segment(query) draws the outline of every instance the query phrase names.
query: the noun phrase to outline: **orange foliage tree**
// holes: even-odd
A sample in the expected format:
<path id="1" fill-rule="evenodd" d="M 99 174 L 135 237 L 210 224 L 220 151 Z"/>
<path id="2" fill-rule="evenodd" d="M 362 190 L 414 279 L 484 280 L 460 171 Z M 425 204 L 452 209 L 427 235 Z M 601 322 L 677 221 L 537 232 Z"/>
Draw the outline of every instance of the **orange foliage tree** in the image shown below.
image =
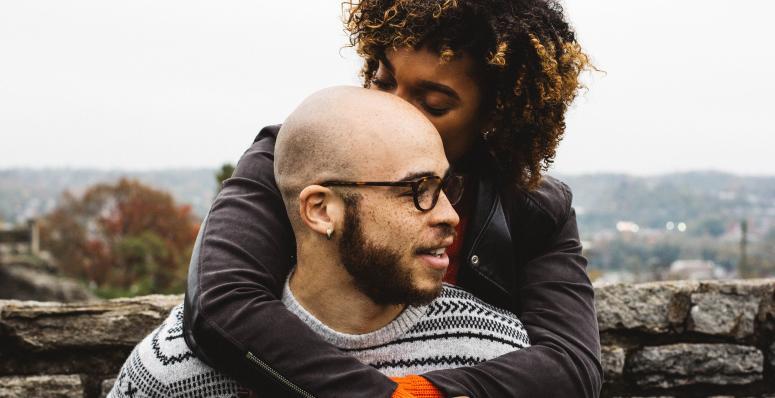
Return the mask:
<path id="1" fill-rule="evenodd" d="M 79 197 L 66 192 L 57 207 L 41 220 L 41 246 L 50 253 L 64 273 L 86 281 L 103 296 L 114 296 L 182 292 L 191 251 L 200 223 L 192 213 L 190 206 L 177 204 L 169 193 L 146 186 L 135 180 L 122 179 L 113 184 L 96 184 Z"/>

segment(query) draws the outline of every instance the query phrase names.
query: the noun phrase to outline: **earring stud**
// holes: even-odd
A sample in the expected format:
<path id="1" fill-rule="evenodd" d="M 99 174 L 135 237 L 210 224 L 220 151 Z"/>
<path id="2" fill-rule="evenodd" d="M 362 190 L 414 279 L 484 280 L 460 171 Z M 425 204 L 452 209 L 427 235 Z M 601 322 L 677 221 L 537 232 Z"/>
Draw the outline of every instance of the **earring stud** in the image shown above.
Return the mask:
<path id="1" fill-rule="evenodd" d="M 334 233 L 333 228 L 329 227 L 326 232 L 327 238 L 329 240 L 331 240 L 332 239 L 333 231 Z"/>

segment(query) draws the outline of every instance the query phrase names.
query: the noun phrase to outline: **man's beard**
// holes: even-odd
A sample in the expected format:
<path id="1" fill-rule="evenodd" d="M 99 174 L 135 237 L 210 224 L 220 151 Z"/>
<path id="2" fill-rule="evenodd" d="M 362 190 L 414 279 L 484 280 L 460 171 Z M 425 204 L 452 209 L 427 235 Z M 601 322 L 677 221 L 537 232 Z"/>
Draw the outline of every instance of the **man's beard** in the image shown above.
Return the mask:
<path id="1" fill-rule="evenodd" d="M 339 252 L 342 263 L 347 271 L 354 279 L 356 287 L 378 305 L 394 305 L 398 304 L 413 305 L 422 305 L 430 303 L 439 295 L 442 286 L 440 282 L 437 289 L 425 291 L 416 288 L 413 283 L 410 269 L 401 266 L 401 256 L 396 251 L 367 241 L 363 233 L 358 212 L 358 197 L 345 198 L 346 207 L 343 232 L 339 245 Z"/>

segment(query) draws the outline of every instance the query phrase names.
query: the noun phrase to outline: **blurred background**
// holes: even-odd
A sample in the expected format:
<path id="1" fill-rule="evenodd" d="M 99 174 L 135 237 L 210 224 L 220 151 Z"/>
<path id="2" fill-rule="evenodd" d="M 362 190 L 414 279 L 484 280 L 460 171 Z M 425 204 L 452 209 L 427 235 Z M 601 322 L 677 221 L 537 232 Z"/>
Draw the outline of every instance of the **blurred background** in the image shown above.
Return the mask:
<path id="1" fill-rule="evenodd" d="M 0 298 L 70 300 L 182 291 L 192 244 L 200 223 L 221 183 L 262 126 L 279 123 L 311 91 L 336 84 L 359 85 L 360 60 L 346 45 L 340 1 L 301 0 L 292 2 L 188 1 L 27 0 L 0 4 Z M 588 88 L 569 111 L 566 134 L 550 173 L 570 184 L 592 279 L 597 283 L 681 279 L 766 277 L 775 275 L 775 144 L 771 93 L 775 91 L 773 32 L 769 27 L 775 4 L 765 2 L 704 0 L 632 2 L 608 0 L 566 0 L 565 11 L 592 60 L 603 72 L 583 76 Z"/>

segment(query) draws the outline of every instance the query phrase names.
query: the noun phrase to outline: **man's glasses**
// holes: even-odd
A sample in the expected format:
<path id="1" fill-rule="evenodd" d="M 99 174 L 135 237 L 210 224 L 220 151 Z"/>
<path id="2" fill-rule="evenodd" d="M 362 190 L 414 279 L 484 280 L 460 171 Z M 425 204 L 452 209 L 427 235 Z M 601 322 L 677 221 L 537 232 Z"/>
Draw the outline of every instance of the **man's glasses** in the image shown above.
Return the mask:
<path id="1" fill-rule="evenodd" d="M 430 176 L 421 177 L 414 180 L 404 181 L 378 182 L 327 181 L 319 184 L 328 187 L 333 186 L 354 187 L 385 186 L 411 187 L 415 206 L 419 211 L 429 211 L 433 209 L 437 203 L 441 191 L 443 190 L 447 198 L 452 205 L 456 205 L 462 197 L 463 189 L 463 177 L 459 175 L 449 174 L 446 177 Z"/>

